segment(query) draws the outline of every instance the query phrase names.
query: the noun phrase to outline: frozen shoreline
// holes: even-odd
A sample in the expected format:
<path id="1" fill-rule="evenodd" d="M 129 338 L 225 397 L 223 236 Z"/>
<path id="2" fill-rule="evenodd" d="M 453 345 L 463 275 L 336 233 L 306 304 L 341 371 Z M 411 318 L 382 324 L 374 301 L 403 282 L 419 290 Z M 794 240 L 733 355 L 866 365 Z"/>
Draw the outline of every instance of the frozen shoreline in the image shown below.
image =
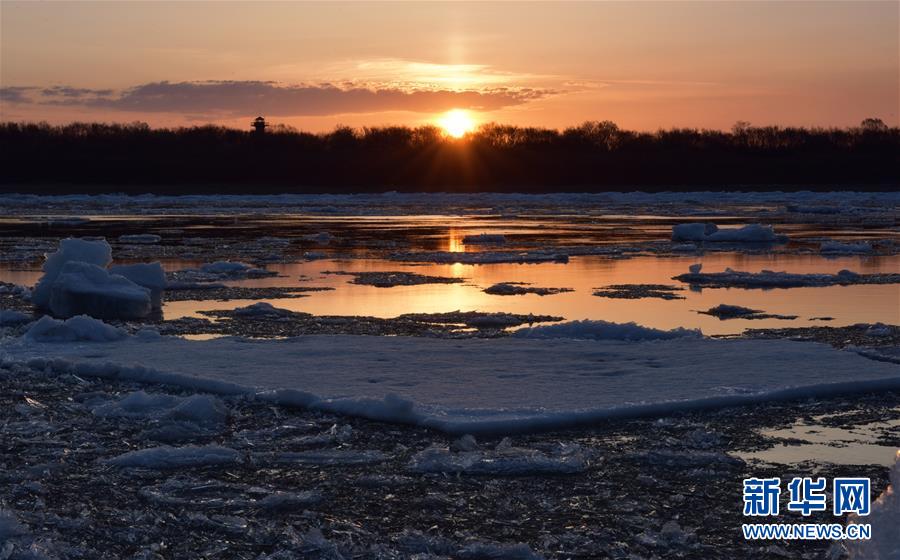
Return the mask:
<path id="1" fill-rule="evenodd" d="M 766 204 L 784 206 L 784 211 L 795 214 L 809 214 L 825 217 L 846 214 L 890 211 L 900 205 L 900 194 L 895 192 L 835 191 L 818 192 L 806 191 L 768 191 L 764 192 L 730 190 L 726 191 L 562 193 L 542 194 L 502 193 L 415 193 L 388 192 L 373 194 L 291 194 L 269 195 L 166 195 L 84 194 L 60 195 L 0 194 L 0 204 L 11 214 L 29 214 L 28 209 L 44 215 L 81 213 L 97 215 L 141 213 L 153 213 L 163 210 L 174 213 L 230 213 L 237 212 L 281 214 L 295 212 L 330 215 L 404 215 L 424 213 L 453 214 L 464 208 L 479 213 L 541 208 L 580 208 L 584 214 L 614 206 L 640 206 L 647 205 L 674 206 L 686 205 L 691 207 L 736 204 Z"/>
<path id="2" fill-rule="evenodd" d="M 4 339 L 0 344 L 3 362 L 29 364 L 33 369 L 166 384 L 213 393 L 254 395 L 274 403 L 432 428 L 449 433 L 503 434 L 550 430 L 594 423 L 603 420 L 807 397 L 842 395 L 877 390 L 900 389 L 900 368 L 896 364 L 871 361 L 853 352 L 836 350 L 821 344 L 776 340 L 718 340 L 687 336 L 650 341 L 539 339 L 439 340 L 425 338 L 309 335 L 280 341 L 254 341 L 237 338 L 195 341 L 166 337 L 137 335 L 110 343 L 44 343 L 21 339 Z"/>

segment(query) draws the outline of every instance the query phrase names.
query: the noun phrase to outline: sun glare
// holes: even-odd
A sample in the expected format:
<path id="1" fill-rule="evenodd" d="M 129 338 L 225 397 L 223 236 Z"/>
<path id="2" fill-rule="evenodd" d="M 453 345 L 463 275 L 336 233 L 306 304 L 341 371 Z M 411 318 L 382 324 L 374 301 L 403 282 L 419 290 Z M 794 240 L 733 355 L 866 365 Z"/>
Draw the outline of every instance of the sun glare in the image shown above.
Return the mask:
<path id="1" fill-rule="evenodd" d="M 455 138 L 460 138 L 475 129 L 475 123 L 468 111 L 460 109 L 454 109 L 447 112 L 438 120 L 438 124 L 443 128 L 446 134 Z"/>

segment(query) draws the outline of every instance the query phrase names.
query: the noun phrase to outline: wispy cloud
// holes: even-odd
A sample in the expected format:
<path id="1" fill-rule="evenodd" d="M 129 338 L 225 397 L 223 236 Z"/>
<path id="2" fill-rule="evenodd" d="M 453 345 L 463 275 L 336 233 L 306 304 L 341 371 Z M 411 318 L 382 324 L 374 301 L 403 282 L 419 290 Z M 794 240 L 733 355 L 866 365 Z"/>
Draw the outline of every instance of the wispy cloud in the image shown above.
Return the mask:
<path id="1" fill-rule="evenodd" d="M 231 81 L 167 82 L 163 81 L 138 85 L 118 92 L 61 86 L 50 88 L 4 88 L 4 102 L 77 106 L 118 111 L 226 116 L 237 117 L 264 114 L 275 116 L 322 116 L 353 113 L 370 113 L 386 111 L 437 112 L 458 108 L 480 111 L 489 111 L 522 104 L 555 93 L 550 90 L 519 87 L 491 87 L 478 89 L 387 87 L 373 88 L 350 84 L 285 85 L 266 81 Z"/>

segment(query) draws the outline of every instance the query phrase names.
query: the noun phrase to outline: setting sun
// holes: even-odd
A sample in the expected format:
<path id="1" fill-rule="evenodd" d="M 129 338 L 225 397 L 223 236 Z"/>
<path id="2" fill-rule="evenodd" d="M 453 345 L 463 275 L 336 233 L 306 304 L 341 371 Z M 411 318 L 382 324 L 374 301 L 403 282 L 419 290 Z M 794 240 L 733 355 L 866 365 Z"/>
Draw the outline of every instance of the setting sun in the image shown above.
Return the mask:
<path id="1" fill-rule="evenodd" d="M 475 123 L 468 111 L 460 109 L 454 109 L 447 112 L 438 120 L 438 124 L 442 127 L 447 134 L 455 138 L 460 138 L 475 129 Z"/>

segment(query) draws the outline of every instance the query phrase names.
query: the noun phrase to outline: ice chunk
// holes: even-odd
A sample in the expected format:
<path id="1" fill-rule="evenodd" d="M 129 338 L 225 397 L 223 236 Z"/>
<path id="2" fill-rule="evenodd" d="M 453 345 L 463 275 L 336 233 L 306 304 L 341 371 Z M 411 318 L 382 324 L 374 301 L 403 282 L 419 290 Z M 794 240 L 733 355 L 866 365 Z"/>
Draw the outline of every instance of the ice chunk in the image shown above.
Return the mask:
<path id="1" fill-rule="evenodd" d="M 150 290 L 141 286 L 122 276 L 110 273 L 105 269 L 93 264 L 77 261 L 70 261 L 65 263 L 50 287 L 50 296 L 47 306 L 56 316 L 67 317 L 84 314 L 103 319 L 135 319 L 147 316 L 152 310 Z"/>
<path id="2" fill-rule="evenodd" d="M 721 229 L 707 236 L 705 241 L 710 242 L 758 243 L 770 243 L 786 241 L 786 237 L 776 235 L 771 225 L 751 224 L 739 228 L 731 229 Z"/>
<path id="3" fill-rule="evenodd" d="M 161 236 L 154 234 L 132 234 L 130 235 L 122 235 L 117 238 L 120 243 L 141 244 L 153 244 L 161 242 Z"/>
<path id="4" fill-rule="evenodd" d="M 58 276 L 66 263 L 74 261 L 92 264 L 102 268 L 107 267 L 111 261 L 111 246 L 104 240 L 88 240 L 73 238 L 61 240 L 58 250 L 52 254 L 47 256 L 43 268 L 44 274 L 35 286 L 32 296 L 33 303 L 38 307 L 49 308 L 52 288 Z"/>
<path id="5" fill-rule="evenodd" d="M 561 338 L 603 340 L 637 341 L 648 340 L 661 340 L 685 337 L 702 337 L 701 330 L 679 328 L 664 330 L 641 326 L 633 322 L 625 323 L 617 323 L 598 320 L 583 320 L 562 323 L 554 325 L 539 326 L 521 329 L 512 334 L 516 338 Z"/>
<path id="6" fill-rule="evenodd" d="M 259 318 L 263 318 L 282 317 L 294 315 L 296 313 L 287 309 L 274 307 L 272 304 L 265 302 L 260 302 L 243 307 L 240 307 L 233 310 L 233 314 L 240 317 Z"/>
<path id="7" fill-rule="evenodd" d="M 757 224 L 750 224 L 739 228 L 725 229 L 720 229 L 713 223 L 687 223 L 673 226 L 672 231 L 672 241 L 750 243 L 772 243 L 785 241 L 787 237 L 776 235 L 772 226 Z"/>
<path id="8" fill-rule="evenodd" d="M 108 460 L 107 463 L 119 467 L 130 467 L 160 469 L 175 469 L 206 466 L 229 465 L 238 464 L 241 460 L 241 456 L 236 450 L 215 445 L 206 446 L 189 446 L 179 447 L 161 446 L 128 452 Z"/>
<path id="9" fill-rule="evenodd" d="M 29 322 L 31 319 L 30 315 L 14 310 L 0 310 L 0 326 L 13 326 Z"/>
<path id="10" fill-rule="evenodd" d="M 124 330 L 114 327 L 94 318 L 84 315 L 80 315 L 61 321 L 48 316 L 44 316 L 30 327 L 24 336 L 26 339 L 37 342 L 73 342 L 77 341 L 108 342 L 119 340 L 124 338 L 128 335 Z"/>
<path id="11" fill-rule="evenodd" d="M 120 275 L 140 286 L 146 288 L 150 291 L 151 303 L 154 309 L 159 309 L 162 304 L 162 296 L 167 284 L 166 276 L 161 264 L 157 262 L 151 263 L 141 263 L 126 265 L 117 265 L 109 268 L 110 274 Z"/>
<path id="12" fill-rule="evenodd" d="M 149 394 L 143 391 L 138 391 L 129 394 L 117 401 L 106 403 L 96 407 L 92 411 L 96 416 L 105 417 L 125 417 L 147 419 L 164 419 L 180 421 L 187 421 L 202 425 L 219 424 L 224 422 L 227 416 L 227 410 L 222 402 L 218 399 L 209 395 L 198 394 L 185 397 L 163 394 Z"/>
<path id="13" fill-rule="evenodd" d="M 872 536 L 870 540 L 845 541 L 851 560 L 891 560 L 900 558 L 900 504 L 900 451 L 898 451 L 890 475 L 891 484 L 871 506 L 870 516 L 860 517 L 851 514 L 848 519 L 848 524 L 871 524 Z"/>
<path id="14" fill-rule="evenodd" d="M 708 235 L 716 232 L 718 228 L 715 224 L 711 223 L 685 223 L 672 226 L 672 241 L 704 241 Z"/>

